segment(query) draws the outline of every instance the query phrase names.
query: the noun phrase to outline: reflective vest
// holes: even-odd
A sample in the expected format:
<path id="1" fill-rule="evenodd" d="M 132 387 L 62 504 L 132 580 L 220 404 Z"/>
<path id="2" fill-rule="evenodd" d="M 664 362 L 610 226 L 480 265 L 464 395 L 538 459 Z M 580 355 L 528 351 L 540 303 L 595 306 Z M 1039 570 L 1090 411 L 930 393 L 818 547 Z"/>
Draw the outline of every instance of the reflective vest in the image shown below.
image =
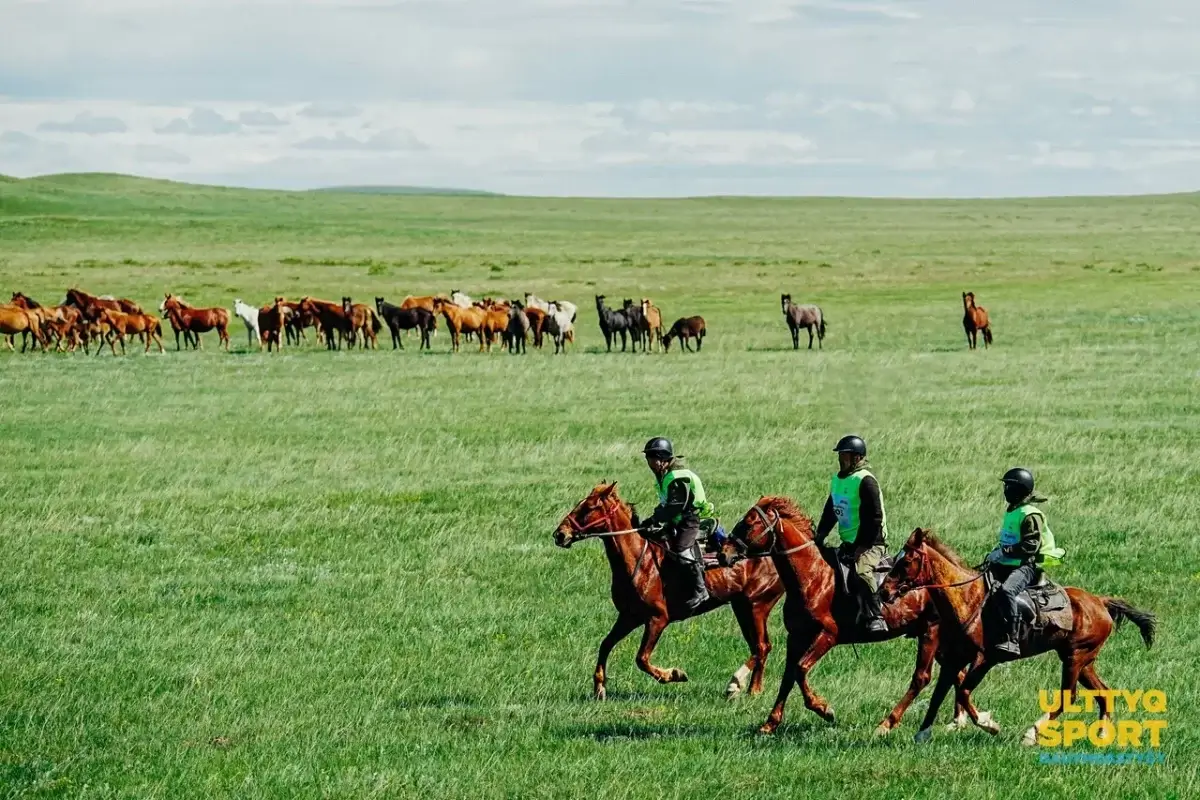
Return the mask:
<path id="1" fill-rule="evenodd" d="M 1036 515 L 1042 518 L 1041 539 L 1039 550 L 1035 558 L 1035 563 L 1044 566 L 1052 566 L 1060 564 L 1065 555 L 1065 550 L 1056 546 L 1053 534 L 1046 523 L 1044 514 L 1032 504 L 1025 504 L 1005 513 L 1000 531 L 1000 547 L 1011 547 L 1019 543 L 1021 536 L 1021 527 L 1027 516 Z M 1021 560 L 1016 558 L 1000 557 L 996 563 L 1011 566 L 1018 566 L 1022 564 Z"/>
<path id="2" fill-rule="evenodd" d="M 707 501 L 704 487 L 698 475 L 687 469 L 679 468 L 667 472 L 657 484 L 657 490 L 659 505 L 666 505 L 668 488 L 673 481 L 681 479 L 687 483 L 691 492 L 693 505 L 696 509 L 700 518 L 705 519 L 715 517 L 715 510 L 712 504 Z M 671 522 L 678 523 L 683 515 L 677 514 Z"/>
<path id="3" fill-rule="evenodd" d="M 835 474 L 832 479 L 830 493 L 835 514 L 837 518 L 839 535 L 844 543 L 851 544 L 856 540 L 860 525 L 860 486 L 863 479 L 868 476 L 875 477 L 867 468 L 860 468 L 843 478 Z M 882 537 L 886 542 L 887 532 L 886 512 L 883 507 L 882 492 L 880 492 L 880 502 L 882 517 Z"/>

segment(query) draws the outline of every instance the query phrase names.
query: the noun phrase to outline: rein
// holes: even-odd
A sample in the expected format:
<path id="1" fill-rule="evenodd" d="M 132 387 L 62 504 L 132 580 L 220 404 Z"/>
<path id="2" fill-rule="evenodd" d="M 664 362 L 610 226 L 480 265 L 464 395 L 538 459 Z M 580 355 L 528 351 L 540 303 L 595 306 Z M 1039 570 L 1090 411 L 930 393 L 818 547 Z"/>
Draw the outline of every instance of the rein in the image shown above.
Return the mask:
<path id="1" fill-rule="evenodd" d="M 782 519 L 778 512 L 774 512 L 774 520 L 772 521 L 757 503 L 751 508 L 761 519 L 765 527 L 764 533 L 771 535 L 770 543 L 763 552 L 745 555 L 744 558 L 764 558 L 776 555 L 788 555 L 798 552 L 816 544 L 816 539 L 811 539 L 798 546 L 782 550 L 777 550 L 776 546 L 778 542 L 777 528 Z M 743 545 L 749 543 L 743 541 Z"/>
<path id="2" fill-rule="evenodd" d="M 921 556 L 921 563 L 915 580 L 907 586 L 896 592 L 896 597 L 921 589 L 942 589 L 955 588 L 968 585 L 984 577 L 983 573 L 979 572 L 971 578 L 956 582 L 936 584 L 922 584 L 918 582 L 927 575 L 930 580 L 933 576 L 929 571 L 927 554 L 922 549 Z"/>
<path id="3" fill-rule="evenodd" d="M 611 525 L 611 511 L 606 508 L 602 517 L 597 518 L 585 525 L 578 523 L 572 514 L 566 518 L 573 530 L 576 542 L 594 538 L 607 538 L 627 535 L 638 533 L 638 529 L 634 528 L 611 531 L 592 530 L 602 526 Z"/>

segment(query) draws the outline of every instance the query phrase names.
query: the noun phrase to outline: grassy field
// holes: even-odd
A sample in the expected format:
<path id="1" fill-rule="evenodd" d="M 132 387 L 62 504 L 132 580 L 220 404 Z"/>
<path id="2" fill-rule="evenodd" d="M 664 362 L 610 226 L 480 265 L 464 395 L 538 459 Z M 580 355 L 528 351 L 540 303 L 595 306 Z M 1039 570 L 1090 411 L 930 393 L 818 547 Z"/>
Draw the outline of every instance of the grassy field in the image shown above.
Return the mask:
<path id="1" fill-rule="evenodd" d="M 974 202 L 720 199 L 641 201 L 293 194 L 206 189 L 103 175 L 0 182 L 0 289 L 58 303 L 68 285 L 156 304 L 166 290 L 203 305 L 307 294 L 363 300 L 460 288 L 475 295 L 556 294 L 580 304 L 577 346 L 568 356 L 450 353 L 444 328 L 431 353 L 290 351 L 270 356 L 248 351 L 238 321 L 231 355 L 215 350 L 131 357 L 0 354 L 0 515 L 5 569 L 0 570 L 0 796 L 866 797 L 1184 797 L 1196 792 L 1197 703 L 1200 445 L 1200 196 Z M 914 525 L 932 526 L 969 558 L 991 549 L 1002 510 L 997 476 L 1016 463 L 1035 469 L 1059 543 L 1070 551 L 1060 579 L 1159 613 L 1159 642 L 1147 652 L 1131 627 L 1112 637 L 1098 665 L 1111 686 L 1165 689 L 1170 700 L 1164 766 L 1050 766 L 1017 742 L 1038 713 L 1037 690 L 1058 685 L 1056 657 L 996 668 L 976 696 L 1005 727 L 1001 735 L 938 732 L 925 747 L 911 742 L 927 693 L 889 740 L 871 734 L 909 680 L 914 646 L 906 641 L 831 653 L 811 679 L 840 716 L 832 729 L 793 699 L 783 729 L 773 738 L 756 737 L 781 677 L 783 629 L 776 611 L 765 695 L 725 703 L 722 688 L 746 652 L 728 609 L 668 629 L 655 662 L 688 670 L 691 683 L 660 686 L 635 669 L 636 636 L 614 651 L 607 703 L 589 700 L 594 651 L 613 619 L 606 563 L 596 542 L 562 552 L 549 537 L 562 516 L 602 478 L 619 479 L 624 496 L 648 510 L 653 496 L 639 448 L 653 434 L 672 436 L 731 522 L 764 493 L 789 494 L 815 515 L 834 465 L 831 443 L 848 430 L 865 436 L 886 495 L 895 546 Z M 605 355 L 591 299 L 651 296 L 668 317 L 704 314 L 710 333 L 702 355 Z M 823 352 L 793 352 L 777 303 L 781 290 L 824 307 L 830 328 Z M 995 321 L 996 346 L 968 353 L 962 336 L 960 291 L 974 290 Z"/>

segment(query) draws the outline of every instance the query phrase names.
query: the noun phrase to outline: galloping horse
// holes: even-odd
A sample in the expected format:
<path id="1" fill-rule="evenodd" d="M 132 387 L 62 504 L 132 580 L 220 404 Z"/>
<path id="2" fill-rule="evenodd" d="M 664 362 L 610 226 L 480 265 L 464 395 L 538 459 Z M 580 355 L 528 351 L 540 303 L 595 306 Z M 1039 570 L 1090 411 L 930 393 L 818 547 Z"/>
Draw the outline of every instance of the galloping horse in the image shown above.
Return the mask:
<path id="1" fill-rule="evenodd" d="M 831 724 L 836 720 L 830 706 L 808 686 L 807 675 L 835 645 L 877 642 L 904 636 L 918 639 L 917 661 L 907 692 L 876 729 L 876 735 L 886 735 L 899 724 L 906 710 L 930 680 L 934 658 L 942 662 L 941 679 L 953 680 L 963 668 L 938 656 L 940 637 L 938 619 L 930 595 L 925 592 L 907 594 L 901 601 L 882 607 L 888 631 L 873 635 L 856 623 L 857 602 L 839 589 L 833 565 L 836 555 L 823 549 L 816 539 L 811 521 L 788 497 L 762 497 L 732 529 L 723 554 L 728 557 L 735 548 L 754 558 L 770 558 L 789 593 L 784 609 L 784 621 L 788 635 L 785 671 L 775 705 L 759 732 L 773 733 L 783 720 L 786 702 L 795 684 L 799 684 L 806 706 Z M 994 733 L 989 713 L 979 714 L 967 706 L 966 713 L 984 729 Z M 961 726 L 965 717 L 959 714 L 956 725 Z"/>
<path id="2" fill-rule="evenodd" d="M 928 530 L 915 528 L 881 588 L 884 598 L 926 588 L 936 606 L 944 636 L 943 668 L 916 741 L 928 741 L 940 706 L 949 687 L 948 678 L 974 660 L 961 685 L 962 700 L 970 710 L 970 694 L 997 662 L 983 613 L 988 594 L 982 574 L 967 566 L 957 554 Z M 1062 661 L 1061 684 L 1063 702 L 1027 730 L 1022 743 L 1036 745 L 1039 725 L 1057 718 L 1080 680 L 1087 689 L 1096 691 L 1108 689 L 1093 666 L 1099 652 L 1115 628 L 1126 618 L 1137 625 L 1147 649 L 1153 644 L 1157 618 L 1151 613 L 1137 609 L 1119 598 L 1098 596 L 1074 587 L 1064 587 L 1071 606 L 1072 623 L 1069 631 L 1050 624 L 1035 630 L 1020 645 L 1022 659 L 1054 650 Z M 1102 697 L 1098 697 L 1101 720 L 1110 718 L 1112 709 Z"/>
<path id="3" fill-rule="evenodd" d="M 700 315 L 687 318 L 681 318 L 676 321 L 662 340 L 664 353 L 669 351 L 670 344 L 673 339 L 679 339 L 683 348 L 690 351 L 689 339 L 696 338 L 696 353 L 701 350 L 703 341 L 706 334 L 706 322 Z"/>
<path id="4" fill-rule="evenodd" d="M 109 309 L 102 309 L 97 321 L 108 328 L 106 338 L 112 352 L 115 357 L 114 337 L 122 345 L 122 356 L 126 353 L 125 343 L 126 337 L 142 336 L 145 343 L 145 353 L 149 352 L 151 343 L 157 344 L 161 353 L 165 351 L 161 337 L 162 333 L 161 320 L 153 315 L 143 314 L 129 314 Z M 101 354 L 103 342 L 97 345 L 97 355 Z"/>
<path id="5" fill-rule="evenodd" d="M 193 308 L 176 296 L 167 292 L 159 310 L 166 314 L 174 331 L 178 350 L 180 349 L 179 340 L 180 331 L 194 336 L 195 346 L 202 350 L 202 340 L 199 334 L 216 329 L 220 341 L 228 352 L 230 344 L 229 336 L 227 330 L 230 318 L 228 310 L 222 307 L 206 308 Z"/>
<path id="6" fill-rule="evenodd" d="M 662 349 L 663 331 L 662 316 L 660 310 L 654 306 L 649 298 L 641 298 L 641 305 L 642 313 L 647 325 L 650 348 L 652 350 L 655 343 Z"/>
<path id="7" fill-rule="evenodd" d="M 63 305 L 72 305 L 79 309 L 88 320 L 95 320 L 101 308 L 108 308 L 112 310 L 136 314 L 144 313 L 140 306 L 131 300 L 123 298 L 100 297 L 94 296 L 76 288 L 72 288 L 67 291 Z M 89 307 L 93 308 L 92 314 L 88 312 Z"/>
<path id="8" fill-rule="evenodd" d="M 594 695 L 598 700 L 606 697 L 607 661 L 612 648 L 639 626 L 645 628 L 636 660 L 638 667 L 661 683 L 688 681 L 687 674 L 678 668 L 662 669 L 651 664 L 652 653 L 667 625 L 685 616 L 674 616 L 678 610 L 667 602 L 660 570 L 666 554 L 664 545 L 641 537 L 634 528 L 633 510 L 618 495 L 615 483 L 601 483 L 565 517 L 554 532 L 554 543 L 563 548 L 591 538 L 603 538 L 605 552 L 612 572 L 611 599 L 619 614 L 607 636 L 601 641 L 593 678 Z M 746 688 L 746 677 L 750 677 L 749 691 L 754 696 L 762 691 L 763 672 L 771 648 L 767 626 L 769 614 L 785 590 L 769 560 L 744 561 L 733 567 L 707 570 L 704 577 L 711 598 L 689 616 L 697 616 L 729 603 L 752 655 L 734 674 L 725 692 L 730 699 Z"/>
<path id="9" fill-rule="evenodd" d="M 826 324 L 822 311 L 819 306 L 811 304 L 799 305 L 793 304 L 791 294 L 781 294 L 781 300 L 782 312 L 790 329 L 794 350 L 799 348 L 799 332 L 801 328 L 806 329 L 809 336 L 809 342 L 808 349 L 812 349 L 814 330 L 817 335 L 819 349 L 823 349 L 823 340 L 826 330 Z"/>
<path id="10" fill-rule="evenodd" d="M 986 349 L 993 341 L 989 318 L 986 309 L 976 305 L 974 292 L 966 292 L 962 294 L 964 312 L 963 323 L 967 338 L 969 349 L 976 349 L 978 333 L 982 332 Z"/>
<path id="11" fill-rule="evenodd" d="M 76 345 L 75 324 L 80 318 L 80 311 L 72 306 L 64 306 L 46 307 L 20 292 L 14 292 L 11 296 L 12 305 L 33 313 L 38 318 L 39 326 L 48 344 L 52 333 L 56 341 L 56 351 L 62 351 L 64 339 L 69 340 L 69 350 L 73 351 Z M 22 352 L 27 348 L 27 335 L 29 331 L 22 331 L 23 344 Z"/>
<path id="12" fill-rule="evenodd" d="M 624 311 L 615 311 L 607 307 L 604 302 L 605 295 L 596 295 L 595 300 L 600 326 L 606 342 L 607 350 L 611 352 L 617 333 L 621 336 L 622 352 L 626 352 L 627 334 L 632 333 L 631 321 Z"/>

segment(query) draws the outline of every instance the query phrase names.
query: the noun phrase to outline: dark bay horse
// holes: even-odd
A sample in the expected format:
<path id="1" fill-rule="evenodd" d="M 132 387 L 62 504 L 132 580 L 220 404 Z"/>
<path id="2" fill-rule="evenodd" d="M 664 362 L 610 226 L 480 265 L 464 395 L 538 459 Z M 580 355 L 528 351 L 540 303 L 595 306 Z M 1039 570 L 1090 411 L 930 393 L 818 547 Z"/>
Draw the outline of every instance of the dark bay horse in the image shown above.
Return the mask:
<path id="1" fill-rule="evenodd" d="M 790 294 L 781 294 L 781 300 L 782 312 L 790 330 L 794 350 L 799 348 L 799 332 L 802 328 L 807 331 L 809 338 L 808 349 L 812 349 L 814 330 L 817 336 L 819 349 L 823 349 L 823 340 L 826 330 L 826 324 L 822 311 L 819 306 L 811 304 L 799 305 L 793 303 Z"/>
<path id="2" fill-rule="evenodd" d="M 650 661 L 661 634 L 670 623 L 685 617 L 675 616 L 675 605 L 668 606 L 660 570 L 666 547 L 643 537 L 634 530 L 633 510 L 618 495 L 615 483 L 599 485 L 565 517 L 554 532 L 554 543 L 563 548 L 591 538 L 602 538 L 612 574 L 611 599 L 619 615 L 600 646 L 593 678 L 595 698 L 603 700 L 606 694 L 607 662 L 611 649 L 638 627 L 644 628 L 636 662 L 639 668 L 661 683 L 687 681 L 687 674 L 677 668 L 658 668 Z M 750 676 L 749 693 L 761 693 L 763 672 L 771 648 L 767 626 L 768 616 L 784 591 L 774 567 L 768 560 L 744 561 L 731 568 L 709 569 L 704 576 L 711 598 L 690 616 L 702 614 L 729 603 L 752 655 L 734 674 L 725 693 L 729 698 L 744 690 L 746 677 Z"/>
<path id="3" fill-rule="evenodd" d="M 623 304 L 622 311 L 630 322 L 630 330 L 634 348 L 640 343 L 644 353 L 646 351 L 650 337 L 650 329 L 649 324 L 643 312 L 643 307 L 639 302 L 636 306 L 631 298 L 625 298 Z"/>
<path id="4" fill-rule="evenodd" d="M 963 323 L 968 343 L 969 349 L 977 349 L 978 334 L 982 332 L 986 350 L 993 341 L 989 318 L 986 309 L 976 305 L 974 292 L 966 292 L 962 294 L 964 312 Z"/>
<path id="5" fill-rule="evenodd" d="M 351 316 L 345 308 L 345 300 L 340 304 L 304 296 L 299 303 L 298 311 L 314 320 L 325 336 L 326 344 L 328 350 L 340 349 L 342 338 L 350 339 L 353 332 L 353 325 Z"/>
<path id="6" fill-rule="evenodd" d="M 375 302 L 378 315 L 388 327 L 391 334 L 394 349 L 404 349 L 400 332 L 415 329 L 420 333 L 419 349 L 430 349 L 431 335 L 434 329 L 436 316 L 429 309 L 415 304 L 407 308 L 402 308 L 386 302 L 383 297 L 376 297 Z"/>
<path id="7" fill-rule="evenodd" d="M 131 300 L 123 298 L 105 298 L 92 295 L 76 288 L 72 288 L 67 291 L 63 305 L 70 305 L 79 309 L 87 320 L 95 320 L 98 316 L 100 309 L 105 308 L 125 313 L 136 314 L 144 313 L 140 306 Z"/>
<path id="8" fill-rule="evenodd" d="M 699 316 L 678 319 L 662 339 L 663 351 L 668 352 L 672 339 L 680 339 L 681 347 L 689 351 L 693 350 L 689 343 L 690 338 L 696 340 L 696 352 L 700 352 L 706 333 L 706 324 L 703 318 Z"/>
<path id="9" fill-rule="evenodd" d="M 988 596 L 983 575 L 965 564 L 955 552 L 930 532 L 918 527 L 910 536 L 881 589 L 884 598 L 926 587 L 937 609 L 944 636 L 943 667 L 915 741 L 928 741 L 940 706 L 949 688 L 948 676 L 971 663 L 961 685 L 962 698 L 970 711 L 970 694 L 997 662 L 997 653 L 990 647 L 992 640 L 983 609 Z M 1117 626 L 1126 618 L 1138 628 L 1148 649 L 1153 643 L 1157 619 L 1152 613 L 1140 610 L 1121 599 L 1095 595 L 1075 587 L 1065 587 L 1072 611 L 1072 629 L 1063 630 L 1051 624 L 1035 630 L 1020 645 L 1022 659 L 1054 650 L 1062 662 L 1061 681 L 1062 698 L 1070 698 L 1079 681 L 1089 690 L 1104 690 L 1108 688 L 1094 669 L 1098 653 Z M 1060 716 L 1064 704 L 1041 718 L 1025 733 L 1023 744 L 1036 745 L 1039 725 Z M 1101 720 L 1110 718 L 1112 709 L 1102 697 L 1097 699 Z"/>
<path id="10" fill-rule="evenodd" d="M 199 334 L 213 330 L 217 330 L 220 342 L 228 352 L 230 344 L 228 329 L 230 318 L 228 310 L 222 307 L 194 308 L 175 295 L 167 293 L 159 309 L 166 314 L 174 331 L 178 350 L 180 349 L 179 336 L 180 332 L 194 337 L 194 345 L 202 350 L 202 341 Z"/>
<path id="11" fill-rule="evenodd" d="M 783 720 L 786 701 L 794 686 L 799 683 L 806 707 L 833 724 L 835 715 L 824 699 L 814 692 L 807 682 L 808 674 L 835 645 L 884 641 L 902 636 L 918 639 L 917 662 L 907 692 L 875 731 L 881 736 L 898 726 L 907 708 L 929 682 L 935 657 L 943 664 L 940 678 L 952 683 L 965 665 L 939 656 L 939 621 L 930 595 L 925 591 L 905 595 L 900 601 L 885 605 L 882 610 L 888 629 L 886 633 L 870 634 L 856 622 L 857 601 L 838 588 L 833 563 L 837 556 L 818 545 L 811 520 L 787 497 L 762 497 L 733 528 L 724 555 L 729 556 L 734 546 L 751 557 L 772 560 L 789 596 L 784 608 L 784 620 L 788 635 L 785 671 L 775 705 L 766 722 L 759 728 L 762 733 L 773 733 Z M 988 713 L 978 714 L 968 706 L 966 710 L 977 725 L 994 734 L 997 730 Z M 966 719 L 958 714 L 956 727 Z"/>
<path id="12" fill-rule="evenodd" d="M 622 352 L 626 352 L 627 336 L 633 332 L 631 321 L 623 311 L 615 311 L 607 307 L 604 302 L 606 298 L 602 295 L 596 295 L 595 300 L 600 326 L 606 342 L 607 351 L 611 352 L 616 336 L 620 335 Z"/>

